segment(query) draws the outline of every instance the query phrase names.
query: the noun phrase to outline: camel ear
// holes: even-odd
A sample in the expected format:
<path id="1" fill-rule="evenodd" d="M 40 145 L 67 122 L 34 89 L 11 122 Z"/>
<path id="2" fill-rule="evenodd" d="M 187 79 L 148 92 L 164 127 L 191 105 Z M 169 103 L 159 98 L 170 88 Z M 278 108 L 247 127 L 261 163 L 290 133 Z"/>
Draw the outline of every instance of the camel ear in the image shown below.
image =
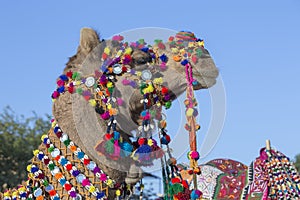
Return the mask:
<path id="1" fill-rule="evenodd" d="M 96 31 L 90 28 L 82 28 L 80 32 L 80 43 L 79 50 L 83 53 L 89 53 L 100 43 L 98 33 L 97 35 Z"/>

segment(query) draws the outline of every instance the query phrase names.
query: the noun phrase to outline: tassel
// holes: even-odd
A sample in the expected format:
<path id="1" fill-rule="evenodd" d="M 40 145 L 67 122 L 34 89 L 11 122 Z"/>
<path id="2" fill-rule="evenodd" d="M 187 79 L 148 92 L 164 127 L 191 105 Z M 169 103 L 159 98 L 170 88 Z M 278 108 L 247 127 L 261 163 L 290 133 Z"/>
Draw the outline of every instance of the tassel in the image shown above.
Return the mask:
<path id="1" fill-rule="evenodd" d="M 126 157 L 130 155 L 131 154 L 133 150 L 133 146 L 127 142 L 124 142 L 120 144 L 120 146 L 122 150 L 122 155 L 121 153 L 122 157 Z"/>
<path id="2" fill-rule="evenodd" d="M 106 153 L 109 154 L 113 154 L 114 152 L 114 143 L 112 139 L 107 141 L 106 141 L 104 146 L 105 150 Z"/>
<path id="3" fill-rule="evenodd" d="M 199 190 L 194 190 L 192 191 L 190 196 L 192 200 L 194 200 L 198 199 L 202 196 L 202 192 Z"/>
<path id="4" fill-rule="evenodd" d="M 165 134 L 161 139 L 161 144 L 168 145 L 169 144 L 171 140 L 169 135 Z"/>
<path id="5" fill-rule="evenodd" d="M 150 154 L 152 150 L 152 148 L 148 145 L 144 144 L 142 145 L 137 149 L 135 153 L 138 157 L 138 161 L 145 165 L 150 165 L 148 164 L 153 163 L 150 160 Z M 148 162 L 150 161 L 150 163 Z"/>
<path id="6" fill-rule="evenodd" d="M 118 140 L 115 140 L 114 143 L 114 152 L 113 156 L 117 158 L 120 157 L 120 148 Z"/>

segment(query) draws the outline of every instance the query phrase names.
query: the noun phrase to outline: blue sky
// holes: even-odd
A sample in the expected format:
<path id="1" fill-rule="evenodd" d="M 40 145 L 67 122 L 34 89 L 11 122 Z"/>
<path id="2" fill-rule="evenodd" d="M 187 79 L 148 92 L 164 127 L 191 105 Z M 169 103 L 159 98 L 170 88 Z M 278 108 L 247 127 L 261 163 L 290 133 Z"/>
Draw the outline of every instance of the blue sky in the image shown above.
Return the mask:
<path id="1" fill-rule="evenodd" d="M 300 95 L 299 91 L 300 58 L 299 53 L 300 41 L 299 37 L 300 33 L 300 2 L 296 0 L 276 1 L 262 1 L 256 0 L 248 1 L 155 1 L 90 1 L 86 2 L 62 1 L 41 2 L 37 1 L 1 1 L 0 6 L 0 24 L 1 88 L 0 108 L 10 105 L 16 113 L 30 115 L 32 110 L 41 115 L 45 113 L 51 113 L 51 93 L 55 87 L 55 80 L 60 74 L 69 57 L 75 54 L 78 45 L 80 28 L 85 27 L 93 27 L 105 38 L 117 33 L 134 28 L 147 27 L 159 27 L 177 30 L 191 30 L 206 41 L 206 45 L 219 69 L 224 85 L 227 99 L 226 104 L 226 118 L 222 134 L 216 146 L 205 160 L 221 157 L 235 159 L 248 164 L 257 156 L 260 147 L 264 146 L 266 139 L 271 139 L 272 145 L 290 157 L 294 157 L 300 150 L 299 146 L 300 136 L 299 131 Z M 203 91 L 198 94 L 201 111 L 202 132 L 197 143 L 201 144 L 201 140 L 208 126 L 211 115 L 208 91 Z"/>

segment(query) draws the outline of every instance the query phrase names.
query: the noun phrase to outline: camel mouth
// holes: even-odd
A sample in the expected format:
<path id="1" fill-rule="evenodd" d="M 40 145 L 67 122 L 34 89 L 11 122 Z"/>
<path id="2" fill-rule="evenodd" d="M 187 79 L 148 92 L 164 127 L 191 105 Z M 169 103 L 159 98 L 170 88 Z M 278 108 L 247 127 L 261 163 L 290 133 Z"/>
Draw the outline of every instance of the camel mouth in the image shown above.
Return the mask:
<path id="1" fill-rule="evenodd" d="M 197 72 L 199 71 L 193 73 L 193 77 L 197 82 L 197 84 L 193 85 L 194 90 L 207 89 L 215 85 L 216 84 L 216 80 L 218 76 L 218 71 L 216 70 L 215 72 L 211 72 L 211 70 L 209 74 L 201 73 Z"/>

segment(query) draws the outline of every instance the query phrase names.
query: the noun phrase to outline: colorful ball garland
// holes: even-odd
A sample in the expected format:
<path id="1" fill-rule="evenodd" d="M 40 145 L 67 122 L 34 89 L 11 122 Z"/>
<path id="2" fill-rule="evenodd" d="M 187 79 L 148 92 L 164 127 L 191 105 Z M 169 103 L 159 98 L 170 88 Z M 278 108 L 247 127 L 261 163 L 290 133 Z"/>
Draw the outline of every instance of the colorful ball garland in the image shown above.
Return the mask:
<path id="1" fill-rule="evenodd" d="M 27 166 L 27 171 L 29 172 L 28 176 L 31 178 L 33 178 L 40 181 L 40 184 L 44 186 L 45 190 L 49 195 L 52 200 L 60 200 L 59 196 L 54 188 L 55 187 L 51 184 L 49 184 L 49 182 L 47 178 L 41 170 L 35 165 L 31 165 L 33 164 Z M 43 195 L 42 190 L 40 187 L 34 187 L 34 189 L 33 194 L 35 198 L 40 200 L 43 199 Z"/>
<path id="2" fill-rule="evenodd" d="M 98 167 L 96 163 L 89 158 L 88 155 L 87 155 L 71 141 L 66 133 L 64 133 L 54 119 L 52 122 L 53 131 L 55 134 L 66 147 L 71 150 L 76 157 L 87 167 L 87 169 L 94 173 L 96 177 L 97 177 L 103 182 L 107 185 L 112 188 L 116 182 L 109 177 L 108 175 L 103 172 L 103 170 Z"/>
<path id="3" fill-rule="evenodd" d="M 72 165 L 72 163 L 63 156 L 58 148 L 55 147 L 47 135 L 43 135 L 41 139 L 48 149 L 49 154 L 50 152 L 51 157 L 58 161 L 58 163 L 66 169 L 71 175 L 75 177 L 77 182 L 78 182 L 88 191 L 99 200 L 102 199 L 106 198 L 104 192 L 99 192 L 98 188 L 95 187 L 86 176 L 79 171 L 76 166 Z M 90 163 L 90 160 L 83 157 L 84 161 L 86 165 Z M 54 177 L 58 176 L 57 180 L 58 179 L 59 179 L 62 174 L 56 173 Z M 69 140 L 67 138 L 64 142 L 64 143 Z M 65 189 L 67 189 L 65 185 Z M 64 136 L 61 137 L 64 138 Z"/>
<path id="4" fill-rule="evenodd" d="M 60 171 L 59 167 L 55 165 L 55 163 L 51 160 L 50 160 L 48 156 L 45 155 L 42 151 L 36 150 L 33 152 L 34 156 L 35 156 L 46 165 L 51 172 L 52 176 L 58 181 L 67 192 L 68 194 L 71 198 L 75 198 L 77 197 L 81 198 L 80 194 L 77 193 L 75 189 L 72 185 L 65 177 Z"/>

